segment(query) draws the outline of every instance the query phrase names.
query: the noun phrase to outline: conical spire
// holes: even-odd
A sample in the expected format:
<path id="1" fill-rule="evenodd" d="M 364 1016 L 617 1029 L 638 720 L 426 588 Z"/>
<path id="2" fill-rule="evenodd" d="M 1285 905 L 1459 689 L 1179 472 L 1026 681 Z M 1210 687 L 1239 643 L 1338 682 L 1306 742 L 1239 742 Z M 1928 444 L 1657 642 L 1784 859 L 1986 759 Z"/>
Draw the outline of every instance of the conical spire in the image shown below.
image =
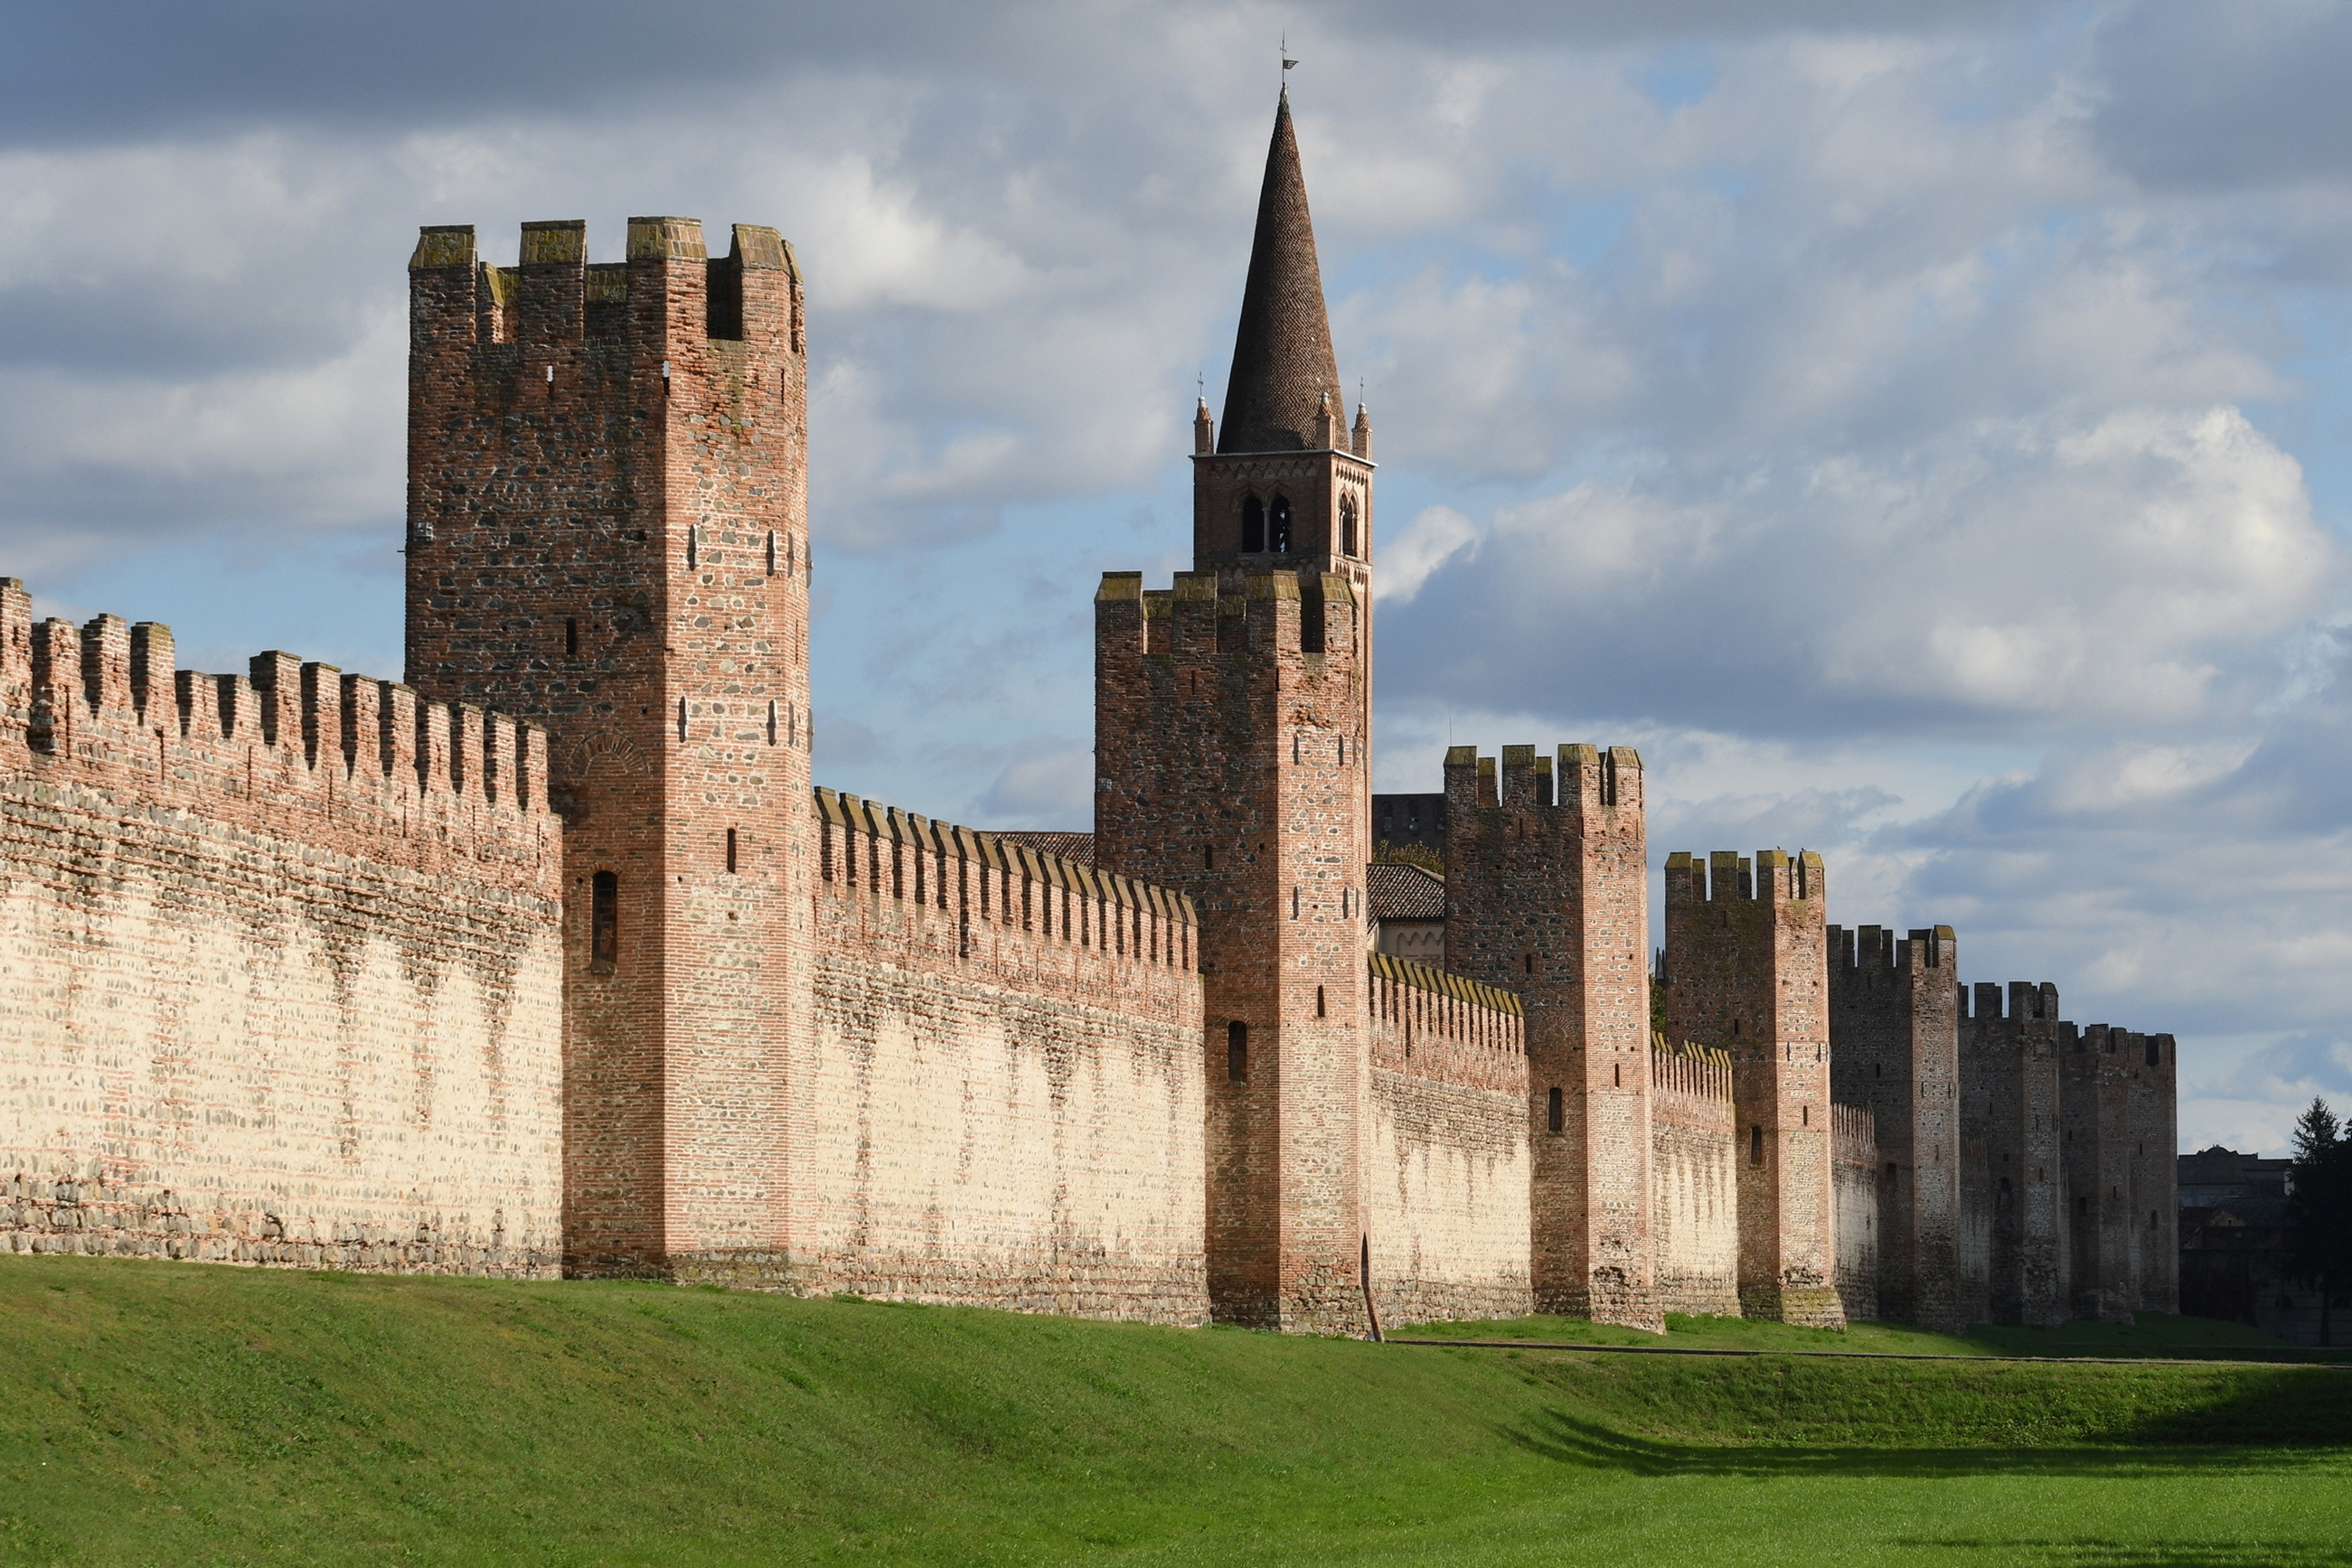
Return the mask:
<path id="1" fill-rule="evenodd" d="M 1276 110 L 1217 450 L 1222 453 L 1299 450 L 1321 444 L 1317 423 L 1327 394 L 1337 398 L 1339 391 L 1309 212 L 1286 89 Z"/>

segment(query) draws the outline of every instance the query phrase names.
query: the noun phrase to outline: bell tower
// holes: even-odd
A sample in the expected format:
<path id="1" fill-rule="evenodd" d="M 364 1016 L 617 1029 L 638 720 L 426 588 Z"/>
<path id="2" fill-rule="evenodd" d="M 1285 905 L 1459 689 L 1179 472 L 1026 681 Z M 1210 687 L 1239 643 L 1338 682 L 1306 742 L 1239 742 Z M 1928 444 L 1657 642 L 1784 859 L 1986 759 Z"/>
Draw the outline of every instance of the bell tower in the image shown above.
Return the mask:
<path id="1" fill-rule="evenodd" d="M 1287 93 L 1276 110 L 1220 436 L 1203 402 L 1194 418 L 1195 564 L 1167 590 L 1145 591 L 1139 573 L 1107 573 L 1097 598 L 1096 858 L 1099 866 L 1190 893 L 1200 914 L 1207 1089 L 1207 1249 L 1212 1312 L 1219 1321 L 1307 1332 L 1360 1333 L 1370 1323 L 1364 1266 L 1370 1250 L 1363 1168 L 1371 1056 L 1363 888 L 1369 852 L 1370 429 L 1360 409 L 1353 431 L 1346 425 Z"/>

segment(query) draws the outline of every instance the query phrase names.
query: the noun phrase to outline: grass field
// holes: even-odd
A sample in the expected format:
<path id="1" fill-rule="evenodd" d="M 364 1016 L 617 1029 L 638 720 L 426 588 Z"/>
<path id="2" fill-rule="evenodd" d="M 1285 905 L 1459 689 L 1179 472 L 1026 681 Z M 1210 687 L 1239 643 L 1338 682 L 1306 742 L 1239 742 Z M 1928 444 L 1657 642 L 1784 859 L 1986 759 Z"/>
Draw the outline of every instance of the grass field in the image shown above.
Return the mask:
<path id="1" fill-rule="evenodd" d="M 394 1280 L 95 1260 L 0 1258 L 0 1562 L 95 1563 L 1023 1563 L 1413 1564 L 2065 1564 L 2094 1568 L 2303 1568 L 2352 1563 L 2352 1370 L 2312 1365 L 2084 1365 L 1980 1359 L 1999 1344 L 1864 1327 L 1839 1344 L 1954 1349 L 1948 1362 L 1639 1356 L 1325 1342 L 642 1286 Z M 1670 1338 L 1777 1350 L 1819 1343 L 1806 1331 L 1687 1319 Z M 2143 1335 L 2179 1351 L 2236 1331 L 2179 1320 Z M 1539 1320 L 1477 1328 L 1525 1338 L 1609 1332 Z M 2112 1354 L 2111 1330 L 2076 1333 L 2073 1348 Z"/>

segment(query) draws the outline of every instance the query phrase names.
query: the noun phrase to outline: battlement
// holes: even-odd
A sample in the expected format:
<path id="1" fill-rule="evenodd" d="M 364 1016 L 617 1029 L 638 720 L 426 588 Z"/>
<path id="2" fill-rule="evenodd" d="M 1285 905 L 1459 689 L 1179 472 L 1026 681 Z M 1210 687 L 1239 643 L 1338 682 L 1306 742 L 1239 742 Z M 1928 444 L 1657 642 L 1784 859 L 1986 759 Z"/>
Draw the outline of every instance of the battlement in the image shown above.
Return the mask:
<path id="1" fill-rule="evenodd" d="M 954 914 L 967 934 L 974 925 L 1033 932 L 1082 947 L 1180 969 L 1195 967 L 1198 919 L 1189 896 L 967 828 L 948 824 L 820 787 L 814 789 L 821 879 L 828 883 Z"/>
<path id="2" fill-rule="evenodd" d="M 1369 955 L 1368 1008 L 1373 1023 L 1372 1064 L 1431 1082 L 1524 1095 L 1527 1082 L 1525 1025 L 1521 999 L 1508 991 L 1376 951 Z"/>
<path id="3" fill-rule="evenodd" d="M 410 259 L 413 331 L 419 348 L 434 343 L 552 345 L 602 340 L 638 339 L 657 344 L 688 331 L 712 342 L 780 338 L 797 354 L 803 345 L 802 278 L 792 247 L 773 227 L 733 225 L 728 255 L 710 257 L 698 219 L 655 215 L 629 219 L 625 262 L 593 264 L 587 260 L 586 224 L 580 219 L 522 223 L 515 266 L 502 267 L 480 259 L 473 225 L 425 225 Z"/>
<path id="4" fill-rule="evenodd" d="M 36 622 L 21 580 L 0 578 L 0 753 L 14 777 L 45 784 L 83 786 L 293 838 L 316 839 L 323 831 L 430 839 L 454 851 L 522 855 L 534 866 L 551 857 L 556 828 L 547 802 L 548 737 L 539 726 L 470 706 L 424 702 L 406 685 L 353 674 L 273 650 L 255 656 L 245 676 L 178 670 L 170 627 L 103 614 L 80 626 L 56 618 Z"/>
<path id="5" fill-rule="evenodd" d="M 1314 653 L 1353 648 L 1360 605 L 1355 584 L 1345 575 L 1309 569 L 1240 571 L 1177 572 L 1169 590 L 1145 590 L 1142 572 L 1106 571 L 1096 597 L 1098 647 L 1106 653 L 1120 650 L 1154 658 L 1254 654 L 1292 650 Z"/>
<path id="6" fill-rule="evenodd" d="M 1978 1023 L 2006 1022 L 2018 1027 L 2032 1019 L 2055 1030 L 2060 1020 L 2059 990 L 2053 983 L 2013 981 L 2007 984 L 2008 1006 L 2004 1013 L 2002 985 L 1979 981 L 1973 986 L 1973 1010 L 1969 1006 L 1971 988 L 1962 987 L 1959 997 L 1962 1021 Z"/>
<path id="7" fill-rule="evenodd" d="M 1480 755 L 1475 745 L 1449 747 L 1444 763 L 1448 811 L 1484 809 L 1558 809 L 1572 814 L 1609 808 L 1639 810 L 1643 804 L 1642 761 L 1635 748 L 1562 743 L 1552 756 L 1540 755 L 1533 745 L 1512 745 L 1502 747 L 1498 770 L 1496 758 Z"/>
<path id="8" fill-rule="evenodd" d="M 1731 852 L 1713 852 L 1703 860 L 1692 852 L 1675 852 L 1667 856 L 1664 876 L 1665 897 L 1669 905 L 1737 900 L 1776 903 L 1804 902 L 1825 899 L 1825 873 L 1822 858 L 1816 852 L 1801 851 L 1794 856 L 1777 849 L 1758 852 L 1752 858 Z M 1949 927 L 1935 929 L 1949 936 Z"/>
<path id="9" fill-rule="evenodd" d="M 1709 1102 L 1720 1102 L 1727 1110 L 1734 1099 L 1733 1063 L 1727 1051 L 1681 1041 L 1671 1041 L 1663 1031 L 1653 1031 L 1650 1056 L 1652 1086 L 1661 1093 Z"/>
<path id="10" fill-rule="evenodd" d="M 1834 1161 L 1841 1166 L 1874 1171 L 1879 1158 L 1874 1113 L 1870 1106 L 1833 1103 L 1831 1106 Z"/>
<path id="11" fill-rule="evenodd" d="M 1896 939 L 1891 929 L 1872 925 L 1851 929 L 1833 925 L 1826 928 L 1830 967 L 1853 977 L 1916 968 L 1950 968 L 1956 959 L 1957 939 L 1953 926 L 1944 925 L 1909 931 L 1906 938 Z"/>

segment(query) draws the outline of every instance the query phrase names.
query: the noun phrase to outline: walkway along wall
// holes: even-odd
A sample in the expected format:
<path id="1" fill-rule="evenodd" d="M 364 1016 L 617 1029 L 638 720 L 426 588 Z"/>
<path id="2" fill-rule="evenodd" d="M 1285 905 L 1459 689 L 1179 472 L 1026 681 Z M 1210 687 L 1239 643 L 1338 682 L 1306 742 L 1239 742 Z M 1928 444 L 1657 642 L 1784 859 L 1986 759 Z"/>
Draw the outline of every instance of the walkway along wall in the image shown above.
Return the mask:
<path id="1" fill-rule="evenodd" d="M 553 1275 L 561 1255 L 560 825 L 545 808 L 545 737 L 497 714 L 420 703 L 412 690 L 270 652 L 254 659 L 249 679 L 176 671 L 169 628 L 100 616 L 84 627 L 33 620 L 22 583 L 0 579 L 0 1244 L 8 1248 L 405 1271 Z"/>
<path id="2" fill-rule="evenodd" d="M 1528 1269 L 1530 1144 L 1527 1055 L 1520 1000 L 1515 995 L 1376 952 L 1370 956 L 1372 1054 L 1365 1183 L 1371 1286 L 1383 1326 L 1417 1321 L 1520 1316 L 1533 1309 Z"/>
<path id="3" fill-rule="evenodd" d="M 820 788 L 814 794 L 819 866 L 813 1085 L 820 1107 L 800 1155 L 809 1247 L 795 1261 L 796 1289 L 1194 1324 L 1207 1318 L 1202 1207 L 1204 1115 L 1196 925 L 1188 902 L 1161 889 Z"/>

